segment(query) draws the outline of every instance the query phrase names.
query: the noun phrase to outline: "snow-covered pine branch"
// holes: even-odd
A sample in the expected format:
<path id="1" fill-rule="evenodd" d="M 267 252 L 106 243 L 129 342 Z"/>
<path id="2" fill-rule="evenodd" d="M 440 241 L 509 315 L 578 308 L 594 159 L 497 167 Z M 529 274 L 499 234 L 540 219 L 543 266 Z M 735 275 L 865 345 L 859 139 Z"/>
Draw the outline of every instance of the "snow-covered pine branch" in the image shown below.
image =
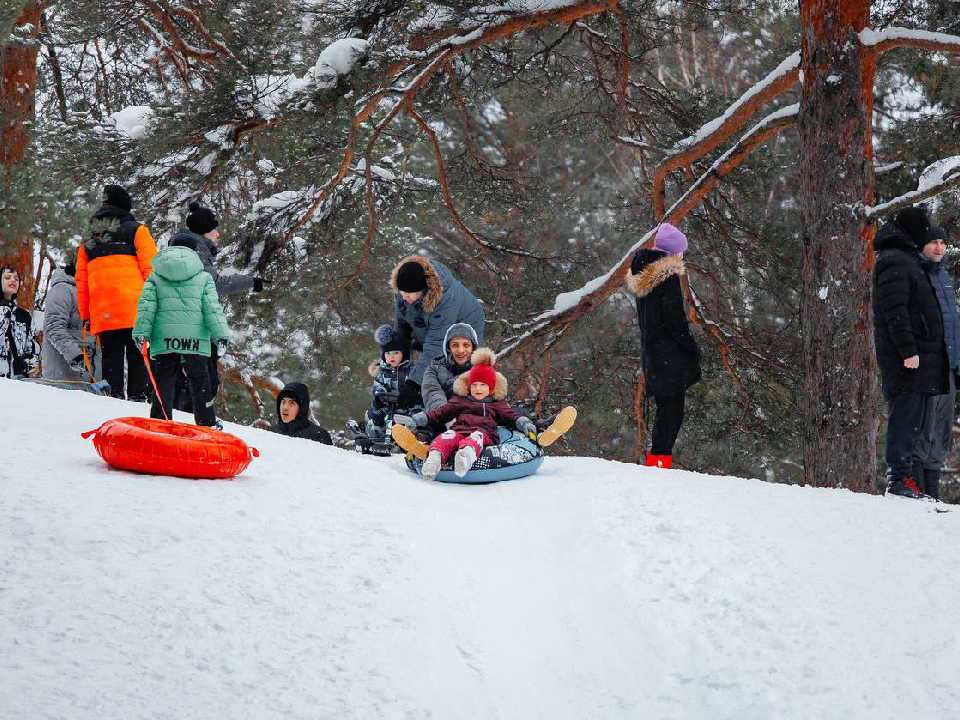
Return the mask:
<path id="1" fill-rule="evenodd" d="M 739 97 L 723 114 L 706 123 L 693 134 L 677 143 L 672 153 L 665 158 L 655 170 L 653 185 L 654 212 L 656 217 L 663 217 L 665 203 L 664 198 L 665 179 L 670 172 L 687 164 L 716 148 L 747 122 L 756 110 L 794 85 L 799 79 L 800 54 L 798 50 L 785 59 L 773 70 Z"/>
<path id="2" fill-rule="evenodd" d="M 917 190 L 899 196 L 881 204 L 865 208 L 864 215 L 871 219 L 895 212 L 923 200 L 934 196 L 950 188 L 960 185 L 960 156 L 954 156 L 941 159 L 926 168 L 921 175 Z"/>
<path id="3" fill-rule="evenodd" d="M 576 316 L 586 314 L 603 304 L 621 285 L 634 253 L 653 239 L 657 230 L 655 226 L 646 233 L 630 248 L 616 265 L 604 274 L 588 282 L 579 289 L 558 295 L 553 308 L 540 314 L 528 322 L 516 327 L 524 331 L 519 335 L 510 339 L 500 351 L 501 355 L 509 354 L 527 341 L 547 331 L 550 326 L 558 326 L 572 321 Z M 800 104 L 794 104 L 775 111 L 756 124 L 740 138 L 738 142 L 713 163 L 664 214 L 664 221 L 676 223 L 695 207 L 716 182 L 735 168 L 764 140 L 786 128 L 796 124 Z"/>
<path id="4" fill-rule="evenodd" d="M 863 29 L 859 34 L 860 42 L 874 53 L 878 55 L 896 48 L 907 47 L 951 53 L 960 53 L 960 36 L 942 33 L 898 27 L 890 27 L 880 31 L 875 31 L 870 28 Z"/>

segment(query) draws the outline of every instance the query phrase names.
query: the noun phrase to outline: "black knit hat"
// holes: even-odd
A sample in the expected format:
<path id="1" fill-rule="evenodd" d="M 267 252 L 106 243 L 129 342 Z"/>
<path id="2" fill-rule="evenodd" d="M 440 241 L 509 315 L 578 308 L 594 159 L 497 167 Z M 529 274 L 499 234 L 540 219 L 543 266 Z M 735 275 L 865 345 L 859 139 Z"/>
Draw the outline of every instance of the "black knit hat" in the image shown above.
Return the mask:
<path id="1" fill-rule="evenodd" d="M 203 235 L 215 229 L 219 224 L 218 220 L 211 209 L 202 206 L 195 201 L 190 203 L 188 207 L 189 211 L 186 222 L 189 230 L 199 235 Z"/>
<path id="2" fill-rule="evenodd" d="M 132 199 L 129 193 L 120 185 L 111 184 L 104 187 L 103 203 L 128 211 L 132 210 Z"/>
<path id="3" fill-rule="evenodd" d="M 944 228 L 941 226 L 933 224 L 931 225 L 928 239 L 928 242 L 939 239 L 943 240 L 945 243 L 947 240 L 947 236 Z"/>
<path id="4" fill-rule="evenodd" d="M 383 359 L 386 352 L 398 351 L 402 353 L 404 359 L 407 359 L 408 351 L 402 336 L 398 333 L 389 325 L 383 324 L 376 329 L 374 333 L 374 339 L 380 347 L 381 351 L 381 359 Z"/>
<path id="5" fill-rule="evenodd" d="M 911 206 L 900 211 L 895 217 L 896 223 L 900 226 L 913 242 L 919 251 L 929 242 L 931 223 L 929 217 L 923 207 Z"/>
<path id="6" fill-rule="evenodd" d="M 397 274 L 396 284 L 399 291 L 412 293 L 427 290 L 427 284 L 426 275 L 424 269 L 420 263 L 415 261 L 407 261 L 399 267 Z"/>

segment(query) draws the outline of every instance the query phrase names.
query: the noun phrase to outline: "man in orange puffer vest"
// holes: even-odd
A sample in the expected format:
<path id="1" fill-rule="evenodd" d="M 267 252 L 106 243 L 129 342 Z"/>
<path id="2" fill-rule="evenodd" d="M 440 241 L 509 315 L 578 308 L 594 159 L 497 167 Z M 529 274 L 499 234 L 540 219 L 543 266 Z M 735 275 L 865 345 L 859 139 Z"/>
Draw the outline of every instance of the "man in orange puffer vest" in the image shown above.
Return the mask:
<path id="1" fill-rule="evenodd" d="M 79 313 L 84 321 L 89 321 L 90 331 L 99 337 L 101 345 L 103 379 L 109 383 L 113 397 L 124 398 L 124 357 L 127 365 L 126 397 L 131 400 L 146 401 L 148 393 L 148 382 L 144 362 L 132 337 L 132 330 L 136 317 L 138 303 L 146 278 L 152 273 L 152 261 L 157 252 L 156 245 L 147 227 L 135 220 L 131 212 L 132 200 L 128 192 L 119 185 L 106 185 L 103 204 L 90 221 L 91 231 L 89 238 L 78 250 L 75 278 Z"/>

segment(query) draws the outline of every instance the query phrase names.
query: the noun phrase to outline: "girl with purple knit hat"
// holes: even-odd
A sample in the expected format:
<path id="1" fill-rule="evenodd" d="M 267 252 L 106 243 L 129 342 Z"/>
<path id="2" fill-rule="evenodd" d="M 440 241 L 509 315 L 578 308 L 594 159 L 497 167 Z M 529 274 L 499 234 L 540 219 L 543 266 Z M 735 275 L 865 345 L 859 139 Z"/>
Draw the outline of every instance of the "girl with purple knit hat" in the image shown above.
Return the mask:
<path id="1" fill-rule="evenodd" d="M 658 229 L 652 249 L 642 248 L 634 255 L 626 282 L 627 287 L 635 296 L 641 339 L 641 352 L 646 394 L 656 401 L 656 414 L 652 435 L 652 446 L 647 458 L 647 466 L 670 468 L 672 464 L 672 451 L 684 417 L 686 390 L 701 379 L 700 351 L 689 330 L 680 281 L 685 269 L 682 257 L 688 245 L 686 236 L 670 223 L 662 223 Z"/>

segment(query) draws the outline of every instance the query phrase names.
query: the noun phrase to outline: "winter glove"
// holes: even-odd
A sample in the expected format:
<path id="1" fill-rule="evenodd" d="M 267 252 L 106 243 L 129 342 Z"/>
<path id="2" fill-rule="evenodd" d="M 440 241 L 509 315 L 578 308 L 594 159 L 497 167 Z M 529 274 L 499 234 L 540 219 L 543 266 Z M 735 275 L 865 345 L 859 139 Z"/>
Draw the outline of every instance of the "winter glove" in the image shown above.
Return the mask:
<path id="1" fill-rule="evenodd" d="M 406 415 L 395 413 L 392 419 L 393 424 L 397 425 L 401 425 L 409 429 L 414 430 L 417 426 L 414 420 L 410 417 Z"/>
<path id="2" fill-rule="evenodd" d="M 146 338 L 143 336 L 138 336 L 134 338 L 134 342 L 138 350 L 142 353 L 146 344 Z"/>
<path id="3" fill-rule="evenodd" d="M 516 422 L 516 428 L 534 442 L 536 442 L 537 436 L 536 425 L 527 417 L 521 416 Z"/>
<path id="4" fill-rule="evenodd" d="M 407 379 L 399 393 L 398 398 L 398 406 L 407 408 L 422 406 L 421 386 L 413 380 Z"/>
<path id="5" fill-rule="evenodd" d="M 254 277 L 253 282 L 253 291 L 258 293 L 264 290 L 264 284 L 269 284 L 269 282 L 259 277 Z"/>
<path id="6" fill-rule="evenodd" d="M 218 339 L 215 343 L 217 350 L 218 356 L 222 357 L 225 353 L 227 349 L 228 345 L 228 341 L 225 339 Z"/>
<path id="7" fill-rule="evenodd" d="M 413 414 L 411 418 L 417 427 L 425 427 L 429 422 L 426 412 L 421 411 Z"/>
<path id="8" fill-rule="evenodd" d="M 86 367 L 84 361 L 84 357 L 82 353 L 68 362 L 70 368 L 73 372 L 83 375 L 86 371 Z"/>

